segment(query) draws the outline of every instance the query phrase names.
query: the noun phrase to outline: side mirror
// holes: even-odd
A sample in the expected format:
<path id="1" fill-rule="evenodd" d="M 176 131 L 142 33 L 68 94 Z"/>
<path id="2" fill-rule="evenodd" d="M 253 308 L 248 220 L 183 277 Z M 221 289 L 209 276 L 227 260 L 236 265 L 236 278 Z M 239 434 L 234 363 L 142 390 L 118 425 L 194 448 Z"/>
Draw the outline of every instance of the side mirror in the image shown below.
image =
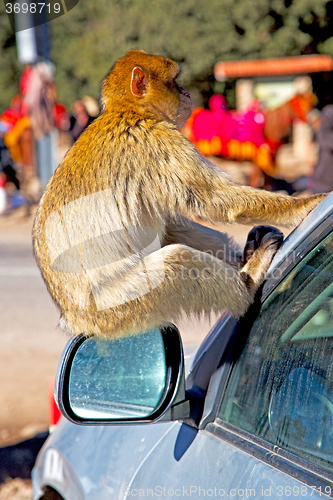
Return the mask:
<path id="1" fill-rule="evenodd" d="M 136 423 L 152 422 L 160 419 L 169 420 L 189 417 L 189 404 L 185 400 L 184 363 L 182 344 L 178 330 L 174 326 L 161 329 L 155 328 L 139 334 L 112 339 L 103 339 L 92 336 L 86 337 L 80 335 L 70 340 L 65 348 L 58 369 L 55 388 L 55 399 L 63 415 L 73 423 L 98 425 L 105 424 Z"/>

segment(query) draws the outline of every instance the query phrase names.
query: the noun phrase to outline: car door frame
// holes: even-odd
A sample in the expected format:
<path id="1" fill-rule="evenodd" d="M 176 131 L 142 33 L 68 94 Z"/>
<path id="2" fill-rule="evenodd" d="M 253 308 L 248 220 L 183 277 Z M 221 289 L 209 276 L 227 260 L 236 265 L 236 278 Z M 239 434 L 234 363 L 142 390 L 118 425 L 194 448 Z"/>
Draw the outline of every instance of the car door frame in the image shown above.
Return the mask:
<path id="1" fill-rule="evenodd" d="M 295 245 L 280 263 L 271 270 L 265 283 L 259 291 L 253 304 L 246 315 L 240 319 L 233 332 L 223 353 L 218 367 L 211 377 L 205 400 L 202 416 L 198 428 L 212 434 L 222 440 L 257 458 L 275 468 L 298 480 L 319 492 L 325 491 L 325 487 L 331 487 L 331 494 L 326 496 L 333 498 L 333 474 L 324 469 L 309 462 L 283 449 L 232 425 L 225 422 L 217 416 L 226 390 L 229 378 L 239 350 L 242 349 L 241 342 L 244 344 L 263 303 L 268 297 L 284 279 L 299 263 L 305 257 L 329 234 L 333 231 L 333 214 L 329 213 L 310 233 L 305 233 L 303 239 L 296 241 Z"/>

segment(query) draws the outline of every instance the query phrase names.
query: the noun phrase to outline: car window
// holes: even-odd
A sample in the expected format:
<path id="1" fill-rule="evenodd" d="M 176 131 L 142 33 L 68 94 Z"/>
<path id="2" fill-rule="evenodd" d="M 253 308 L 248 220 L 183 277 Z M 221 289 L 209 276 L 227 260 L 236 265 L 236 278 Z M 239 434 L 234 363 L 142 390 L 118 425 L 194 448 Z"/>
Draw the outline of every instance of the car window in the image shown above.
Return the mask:
<path id="1" fill-rule="evenodd" d="M 245 346 L 235 362 L 220 409 L 219 417 L 223 420 L 329 470 L 333 471 L 333 238 L 331 234 L 303 259 L 264 302 L 247 338 Z"/>

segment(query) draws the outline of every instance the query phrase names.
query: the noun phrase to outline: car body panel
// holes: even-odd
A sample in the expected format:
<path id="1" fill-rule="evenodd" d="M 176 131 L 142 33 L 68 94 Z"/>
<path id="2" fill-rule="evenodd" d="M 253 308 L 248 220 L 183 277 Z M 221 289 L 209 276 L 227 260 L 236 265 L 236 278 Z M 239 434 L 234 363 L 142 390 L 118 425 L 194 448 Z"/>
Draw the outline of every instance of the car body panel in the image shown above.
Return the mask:
<path id="1" fill-rule="evenodd" d="M 192 498 L 206 497 L 245 498 L 255 498 L 267 496 L 274 498 L 287 498 L 289 491 L 296 493 L 299 487 L 299 497 L 303 486 L 303 496 L 307 488 L 307 498 L 321 499 L 320 491 L 306 486 L 285 473 L 276 470 L 266 463 L 246 453 L 242 450 L 220 439 L 211 433 L 204 430 L 199 431 L 184 424 L 177 423 L 161 440 L 158 446 L 151 451 L 142 464 L 121 498 L 158 496 L 166 498 L 192 496 Z M 163 471 L 161 474 L 161 457 L 163 457 Z"/>
<path id="2" fill-rule="evenodd" d="M 198 430 L 180 422 L 149 425 L 145 426 L 103 426 L 92 427 L 77 426 L 63 419 L 40 453 L 34 471 L 34 482 L 42 486 L 51 485 L 67 500 L 96 500 L 123 499 L 135 496 L 146 497 L 150 495 L 168 498 L 176 496 L 197 498 L 203 496 L 245 498 L 252 498 L 268 496 L 274 498 L 288 498 L 290 492 L 299 492 L 299 496 L 316 499 L 322 498 L 322 492 L 314 487 L 308 486 L 289 475 L 275 469 L 263 461 L 220 439 L 206 430 Z M 34 500 L 39 499 L 42 489 L 35 489 Z M 75 464 L 75 469 L 69 464 Z"/>
<path id="3" fill-rule="evenodd" d="M 119 494 L 130 481 L 140 464 L 151 450 L 169 430 L 176 423 L 159 423 L 155 425 L 117 426 L 78 426 L 62 418 L 56 429 L 48 439 L 38 456 L 33 473 L 34 483 L 41 485 L 34 493 L 34 499 L 38 498 L 44 486 L 49 485 L 55 489 L 67 500 L 89 500 L 117 498 Z M 75 471 L 73 468 L 70 464 L 75 464 Z M 98 461 L 92 458 L 98 456 Z"/>

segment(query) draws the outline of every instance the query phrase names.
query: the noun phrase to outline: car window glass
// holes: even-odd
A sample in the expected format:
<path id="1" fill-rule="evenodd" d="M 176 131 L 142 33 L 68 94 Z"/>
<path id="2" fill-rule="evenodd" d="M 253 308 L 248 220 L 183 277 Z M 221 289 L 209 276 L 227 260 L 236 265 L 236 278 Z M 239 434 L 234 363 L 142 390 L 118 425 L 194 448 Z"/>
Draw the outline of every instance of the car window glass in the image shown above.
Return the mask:
<path id="1" fill-rule="evenodd" d="M 250 331 L 246 344 L 234 365 L 218 416 L 223 420 L 285 449 L 299 456 L 333 471 L 333 235 L 329 236 L 315 248 L 283 281 L 264 303 Z"/>

